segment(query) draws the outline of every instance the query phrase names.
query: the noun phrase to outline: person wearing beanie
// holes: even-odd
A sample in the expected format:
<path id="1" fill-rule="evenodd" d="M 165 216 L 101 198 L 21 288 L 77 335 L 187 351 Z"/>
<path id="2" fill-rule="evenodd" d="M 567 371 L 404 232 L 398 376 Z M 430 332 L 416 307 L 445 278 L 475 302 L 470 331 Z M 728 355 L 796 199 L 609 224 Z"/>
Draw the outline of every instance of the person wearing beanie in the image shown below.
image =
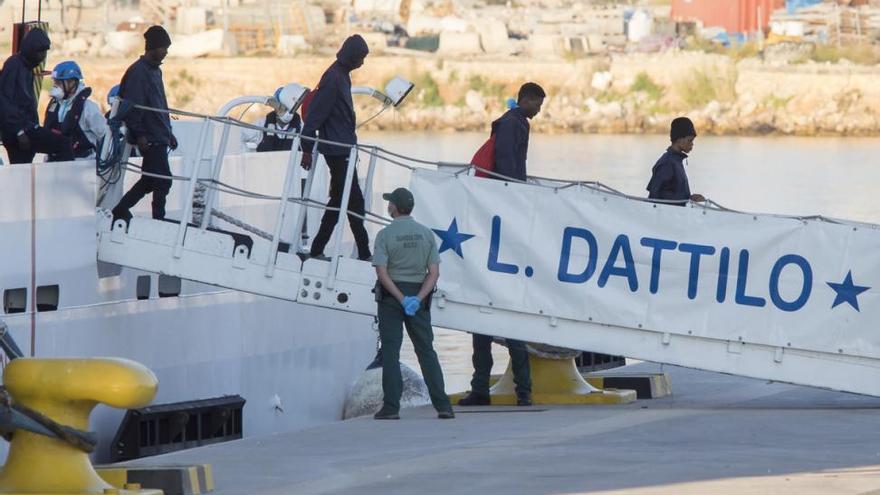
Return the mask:
<path id="1" fill-rule="evenodd" d="M 121 81 L 118 97 L 131 103 L 161 110 L 168 110 L 162 73 L 160 66 L 167 55 L 171 40 L 164 27 L 153 25 L 144 33 L 145 45 L 144 55 L 127 69 Z M 128 142 L 136 145 L 139 153 L 143 158 L 141 170 L 153 174 L 171 176 L 168 158 L 168 150 L 177 148 L 177 140 L 173 134 L 169 114 L 132 108 L 123 119 L 126 128 Z M 114 220 L 120 218 L 127 220 L 131 218 L 130 209 L 148 194 L 152 193 L 152 219 L 164 219 L 166 199 L 172 184 L 171 178 L 167 179 L 143 175 L 122 198 L 113 211 Z"/>
<path id="2" fill-rule="evenodd" d="M 352 98 L 350 73 L 363 65 L 369 49 L 364 39 L 356 34 L 346 39 L 336 56 L 336 60 L 323 74 L 310 102 L 303 109 L 303 124 L 302 137 L 314 138 L 352 145 L 357 145 L 356 126 L 356 117 Z M 318 150 L 326 160 L 331 176 L 328 207 L 339 209 L 345 187 L 349 147 L 320 143 Z M 357 247 L 359 260 L 368 260 L 371 256 L 368 234 L 364 226 L 365 201 L 355 170 L 348 203 L 349 222 Z M 324 249 L 330 239 L 338 220 L 339 212 L 328 208 L 323 215 L 319 229 L 310 248 L 310 257 L 322 258 Z M 303 152 L 302 167 L 309 169 L 312 163 L 312 141 L 306 140 L 302 143 Z"/>
<path id="3" fill-rule="evenodd" d="M 0 73 L 0 133 L 11 164 L 31 163 L 36 153 L 44 153 L 52 155 L 59 161 L 72 161 L 74 156 L 70 139 L 39 125 L 39 119 L 34 77 L 35 69 L 44 62 L 51 44 L 48 35 L 37 27 L 27 32 L 21 41 L 18 52 L 6 60 Z"/>
<path id="4" fill-rule="evenodd" d="M 688 179 L 685 169 L 685 162 L 693 148 L 695 139 L 697 134 L 693 122 L 684 116 L 672 120 L 670 132 L 671 145 L 652 168 L 652 176 L 647 186 L 650 199 L 672 201 L 678 206 L 685 206 L 688 201 L 702 202 L 706 199 L 701 194 L 691 194 Z"/>

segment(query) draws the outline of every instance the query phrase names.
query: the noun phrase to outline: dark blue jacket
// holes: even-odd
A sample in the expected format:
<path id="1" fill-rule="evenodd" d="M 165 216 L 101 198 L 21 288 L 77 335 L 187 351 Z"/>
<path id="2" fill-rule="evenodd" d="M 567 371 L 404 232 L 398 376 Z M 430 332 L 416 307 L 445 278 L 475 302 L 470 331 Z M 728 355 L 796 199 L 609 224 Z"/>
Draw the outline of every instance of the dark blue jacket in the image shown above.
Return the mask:
<path id="1" fill-rule="evenodd" d="M 149 61 L 145 57 L 141 58 L 129 67 L 125 73 L 120 84 L 119 97 L 132 103 L 153 108 L 168 109 L 160 66 Z M 169 114 L 142 110 L 132 108 L 125 116 L 124 121 L 129 133 L 130 140 L 134 142 L 141 136 L 145 136 L 148 142 L 152 144 L 167 145 L 171 143 L 172 129 Z"/>
<path id="2" fill-rule="evenodd" d="M 39 29 L 33 29 L 26 34 L 21 43 L 18 53 L 9 57 L 4 64 L 0 76 L 0 112 L 2 112 L 2 131 L 7 137 L 16 135 L 20 130 L 29 130 L 39 125 L 39 120 L 36 96 L 34 90 L 34 70 L 40 63 L 36 56 L 38 52 L 49 49 L 50 41 L 45 32 Z"/>
<path id="3" fill-rule="evenodd" d="M 660 158 L 654 166 L 652 172 L 652 176 L 647 187 L 650 199 L 669 200 L 679 200 L 684 204 L 691 196 L 688 180 L 683 161 L 687 158 L 686 154 L 670 147 Z"/>
<path id="4" fill-rule="evenodd" d="M 359 66 L 369 52 L 366 42 L 359 36 L 352 36 L 346 40 L 337 54 L 337 60 L 324 73 L 306 112 L 302 135 L 306 137 L 317 137 L 331 141 L 353 145 L 357 144 L 356 127 L 356 117 L 351 92 L 350 72 Z M 326 156 L 347 156 L 351 150 L 345 147 L 330 145 L 321 143 L 318 150 Z M 302 144 L 304 150 L 311 151 L 312 143 L 307 141 Z"/>
<path id="5" fill-rule="evenodd" d="M 510 110 L 492 124 L 492 132 L 495 136 L 495 172 L 510 178 L 525 181 L 527 177 L 526 163 L 529 140 L 530 124 L 521 109 L 517 107 Z"/>

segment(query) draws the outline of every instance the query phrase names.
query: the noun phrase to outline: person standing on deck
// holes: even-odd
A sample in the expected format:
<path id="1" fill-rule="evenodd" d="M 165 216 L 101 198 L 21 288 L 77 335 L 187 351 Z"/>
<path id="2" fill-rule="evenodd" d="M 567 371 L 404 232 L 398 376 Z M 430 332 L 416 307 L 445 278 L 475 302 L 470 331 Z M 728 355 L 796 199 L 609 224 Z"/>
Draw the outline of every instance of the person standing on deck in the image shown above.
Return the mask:
<path id="1" fill-rule="evenodd" d="M 383 407 L 374 416 L 375 420 L 399 419 L 400 400 L 403 387 L 399 359 L 402 342 L 402 328 L 404 324 L 413 344 L 432 403 L 440 419 L 453 419 L 454 415 L 449 398 L 445 393 L 442 369 L 433 346 L 433 332 L 431 324 L 431 297 L 439 277 L 439 255 L 434 233 L 411 217 L 415 202 L 412 193 L 405 188 L 399 188 L 390 193 L 383 194 L 383 199 L 389 201 L 388 212 L 394 221 L 378 233 L 375 243 L 376 250 L 372 263 L 377 273 L 378 326 L 381 340 Z"/>
<path id="2" fill-rule="evenodd" d="M 351 92 L 351 82 L 350 73 L 362 66 L 370 50 L 361 35 L 353 35 L 346 39 L 336 56 L 336 60 L 325 72 L 306 111 L 302 136 L 306 138 L 318 137 L 323 140 L 352 145 L 357 145 L 356 119 Z M 329 208 L 340 208 L 345 186 L 350 147 L 320 143 L 318 149 L 325 157 L 331 177 Z M 371 257 L 368 234 L 364 226 L 365 203 L 355 169 L 348 203 L 349 222 L 357 247 L 359 260 L 367 260 Z M 326 209 L 323 215 L 320 226 L 310 249 L 310 257 L 321 258 L 337 223 L 339 215 L 338 210 Z M 306 140 L 302 147 L 304 149 L 302 167 L 310 169 L 312 161 L 310 141 Z"/>
<path id="3" fill-rule="evenodd" d="M 492 124 L 492 133 L 495 137 L 494 154 L 495 159 L 494 172 L 504 177 L 489 177 L 501 180 L 507 178 L 524 182 L 528 179 L 526 165 L 530 127 L 529 120 L 535 117 L 540 111 L 546 94 L 539 85 L 529 82 L 521 86 L 518 94 L 517 105 Z M 492 337 L 474 332 L 472 336 L 473 346 L 472 362 L 474 367 L 470 393 L 459 401 L 460 406 L 490 405 L 489 381 L 492 367 L 494 363 L 491 352 Z M 528 352 L 524 342 L 512 339 L 506 339 L 516 386 L 517 404 L 523 406 L 531 405 L 531 382 Z"/>
<path id="4" fill-rule="evenodd" d="M 241 133 L 241 139 L 246 151 L 266 152 L 279 151 L 290 151 L 295 137 L 288 134 L 277 134 L 270 131 L 277 130 L 283 132 L 300 133 L 302 125 L 301 119 L 295 108 L 282 107 L 283 112 L 274 109 L 257 121 L 252 123 L 257 126 L 271 129 L 267 131 L 242 128 Z M 273 96 L 274 100 L 282 106 L 285 102 L 281 101 L 284 87 L 278 87 Z"/>
<path id="5" fill-rule="evenodd" d="M 107 132 L 107 123 L 97 104 L 89 98 L 93 92 L 90 87 L 85 86 L 81 69 L 75 61 L 65 61 L 56 65 L 52 73 L 54 84 L 50 91 L 51 99 L 47 107 L 44 120 L 45 127 L 71 140 L 73 153 L 76 160 L 86 160 L 93 159 Z M 49 162 L 62 161 L 62 157 L 51 154 L 47 157 Z"/>
<path id="6" fill-rule="evenodd" d="M 45 153 L 55 156 L 58 161 L 70 161 L 74 159 L 71 140 L 60 134 L 39 125 L 37 98 L 35 91 L 35 71 L 45 60 L 51 44 L 47 34 L 38 27 L 27 32 L 21 42 L 18 52 L 7 59 L 0 73 L 0 117 L 2 117 L 0 133 L 11 164 L 31 163 L 36 153 Z"/>
<path id="7" fill-rule="evenodd" d="M 701 194 L 691 194 L 689 183 L 685 167 L 685 161 L 693 148 L 696 132 L 693 122 L 684 116 L 672 120 L 670 132 L 671 145 L 652 168 L 652 176 L 646 188 L 649 193 L 649 199 L 668 201 L 678 201 L 672 204 L 679 206 L 685 206 L 688 200 L 698 202 L 706 201 Z"/>
<path id="8" fill-rule="evenodd" d="M 170 36 L 161 26 L 153 25 L 144 33 L 145 43 L 145 54 L 128 68 L 120 84 L 119 98 L 135 104 L 162 110 L 168 110 L 162 74 L 160 66 L 167 55 L 171 42 Z M 176 149 L 178 143 L 172 132 L 170 117 L 168 113 L 131 108 L 123 119 L 127 129 L 129 142 L 135 143 L 142 158 L 142 172 L 171 177 L 168 155 L 169 149 Z M 166 199 L 172 184 L 171 179 L 143 175 L 123 197 L 113 210 L 113 218 L 131 219 L 130 209 L 148 194 L 152 193 L 152 219 L 164 219 Z"/>

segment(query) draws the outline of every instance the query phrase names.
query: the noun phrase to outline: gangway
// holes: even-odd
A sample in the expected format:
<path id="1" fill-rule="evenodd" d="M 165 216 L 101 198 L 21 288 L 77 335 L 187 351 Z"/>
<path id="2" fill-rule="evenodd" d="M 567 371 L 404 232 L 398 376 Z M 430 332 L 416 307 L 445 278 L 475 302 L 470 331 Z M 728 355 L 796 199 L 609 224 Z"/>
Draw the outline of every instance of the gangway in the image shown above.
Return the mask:
<path id="1" fill-rule="evenodd" d="M 203 115 L 201 140 L 186 177 L 175 177 L 176 186 L 187 190 L 180 223 L 138 217 L 114 222 L 108 210 L 98 210 L 98 257 L 101 261 L 321 308 L 375 316 L 374 286 L 376 278 L 370 263 L 345 256 L 341 234 L 347 232 L 348 194 L 360 154 L 368 157 L 367 198 L 378 166 L 405 167 L 417 200 L 416 218 L 437 232 L 442 262 L 440 283 L 432 299 L 432 316 L 435 326 L 782 382 L 880 396 L 880 338 L 875 330 L 878 294 L 868 286 L 878 274 L 876 256 L 867 255 L 878 243 L 877 227 L 816 217 L 799 218 L 732 212 L 711 203 L 678 207 L 632 198 L 596 183 L 534 179 L 527 182 L 475 178 L 469 165 L 440 164 L 411 159 L 374 146 L 352 146 L 339 220 L 328 260 L 306 258 L 299 239 L 281 239 L 283 227 L 292 224 L 294 233 L 300 233 L 306 209 L 325 207 L 307 200 L 317 166 L 306 172 L 300 167 L 302 138 L 297 134 L 278 196 L 244 191 L 219 180 L 225 152 L 222 146 L 206 160 L 206 139 L 216 125 L 248 125 Z M 224 231 L 207 228 L 220 193 L 244 194 L 278 204 L 274 226 L 248 244 Z M 191 224 L 193 197 L 199 184 L 209 190 L 201 222 Z M 366 221 L 388 222 L 368 208 Z"/>

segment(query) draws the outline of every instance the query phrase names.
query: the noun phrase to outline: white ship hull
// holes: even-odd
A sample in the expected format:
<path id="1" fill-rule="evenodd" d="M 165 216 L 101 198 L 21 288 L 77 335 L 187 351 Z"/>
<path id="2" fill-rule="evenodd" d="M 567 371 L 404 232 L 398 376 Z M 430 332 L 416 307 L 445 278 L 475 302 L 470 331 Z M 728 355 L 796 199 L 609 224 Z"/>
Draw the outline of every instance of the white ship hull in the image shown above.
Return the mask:
<path id="1" fill-rule="evenodd" d="M 4 296 L 4 310 L 15 306 L 16 289 L 26 289 L 25 312 L 1 315 L 25 354 L 39 356 L 113 356 L 131 358 L 153 369 L 160 381 L 156 404 L 239 394 L 247 400 L 243 417 L 244 436 L 285 432 L 341 419 L 345 394 L 374 355 L 376 338 L 370 317 L 330 311 L 184 281 L 179 297 L 158 297 L 158 275 L 129 269 L 101 278 L 96 258 L 94 162 L 0 166 L 0 180 L 5 194 L 0 195 L 0 227 L 4 235 L 0 254 L 0 289 Z M 227 173 L 249 189 L 276 193 L 287 154 L 268 154 L 228 167 Z M 92 417 L 91 429 L 98 432 L 100 441 L 96 460 L 105 460 L 109 455 L 110 443 L 124 412 L 100 407 Z M 237 197 L 220 205 L 227 211 L 257 224 L 274 220 L 274 209 Z M 56 311 L 38 311 L 33 296 L 41 286 L 59 285 L 59 294 Z M 137 300 L 137 279 L 150 276 L 150 299 Z M 169 197 L 169 218 L 179 217 L 180 195 L 177 186 Z M 135 214 L 149 216 L 149 198 L 144 199 Z M 183 172 L 176 161 L 171 162 L 173 173 Z"/>

